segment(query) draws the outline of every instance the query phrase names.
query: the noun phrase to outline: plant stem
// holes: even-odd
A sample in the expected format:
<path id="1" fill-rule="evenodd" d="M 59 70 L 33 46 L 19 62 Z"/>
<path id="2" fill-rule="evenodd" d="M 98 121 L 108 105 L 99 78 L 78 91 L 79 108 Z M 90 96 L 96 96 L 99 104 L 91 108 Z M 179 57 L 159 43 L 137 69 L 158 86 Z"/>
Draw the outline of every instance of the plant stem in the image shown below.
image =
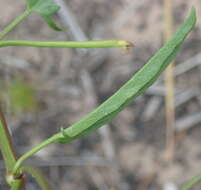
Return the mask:
<path id="1" fill-rule="evenodd" d="M 58 134 L 57 134 L 55 135 L 54 135 L 51 137 L 47 139 L 35 147 L 33 148 L 29 151 L 21 156 L 17 161 L 12 171 L 13 176 L 14 175 L 16 175 L 20 174 L 20 171 L 19 170 L 22 165 L 23 162 L 36 153 L 48 145 L 54 142 L 58 139 Z"/>
<path id="2" fill-rule="evenodd" d="M 12 179 L 11 181 L 6 180 L 11 187 L 11 190 L 15 190 L 24 189 L 24 178 L 14 179 L 13 180 L 13 175 L 10 176 L 12 170 L 16 163 L 16 158 L 13 146 L 11 137 L 7 126 L 6 121 L 3 114 L 0 109 L 0 148 L 6 168 L 7 174 L 7 180 L 9 175 Z"/>
<path id="3" fill-rule="evenodd" d="M 35 180 L 41 189 L 42 190 L 53 190 L 49 183 L 48 179 L 43 175 L 39 169 L 28 166 L 24 167 L 23 167 L 20 169 L 24 172 L 22 173 L 27 173 L 31 175 Z"/>
<path id="4" fill-rule="evenodd" d="M 3 41 L 0 41 L 0 47 L 13 46 L 22 46 L 41 47 L 54 47 L 73 48 L 102 48 L 119 47 L 127 47 L 132 46 L 134 45 L 130 42 L 129 42 L 122 40 L 108 40 L 90 41 L 33 41 L 15 40 L 7 40 Z"/>
<path id="5" fill-rule="evenodd" d="M 1 33 L 0 31 L 0 40 L 1 40 L 9 33 L 20 23 L 26 18 L 30 15 L 31 12 L 28 10 L 26 10 L 19 16 L 11 23 L 6 27 L 4 29 Z"/>
<path id="6" fill-rule="evenodd" d="M 170 64 L 167 68 L 165 72 L 165 101 L 166 121 L 166 159 L 170 161 L 172 160 L 174 156 L 175 142 L 175 120 L 174 95 L 174 78 L 173 74 L 174 70 L 174 64 Z M 171 38 L 173 29 L 172 6 L 172 0 L 164 0 L 164 25 L 165 23 L 164 30 L 164 35 L 165 41 L 167 41 Z"/>
<path id="7" fill-rule="evenodd" d="M 13 169 L 16 163 L 16 158 L 13 146 L 12 141 L 6 122 L 2 112 L 0 111 L 0 147 L 1 151 L 5 164 L 7 172 L 7 177 L 10 176 L 10 173 Z M 20 23 L 26 18 L 28 17 L 31 12 L 27 10 L 26 10 L 11 23 L 1 32 L 0 33 L 0 41 L 9 33 Z M 24 184 L 25 180 L 22 176 L 18 179 L 14 179 L 14 175 L 11 176 L 12 180 L 10 184 L 9 181 L 7 181 L 11 187 L 11 190 L 20 190 L 25 189 L 25 188 Z"/>
<path id="8" fill-rule="evenodd" d="M 22 179 L 18 179 L 16 180 L 12 183 L 11 188 L 10 190 L 23 190 L 24 189 L 23 185 L 24 187 L 24 180 Z"/>
<path id="9" fill-rule="evenodd" d="M 5 119 L 3 115 L 0 110 L 0 147 L 3 158 L 4 159 L 7 172 L 8 173 L 12 170 L 16 162 L 16 158 L 12 143 L 10 134 L 9 133 Z"/>

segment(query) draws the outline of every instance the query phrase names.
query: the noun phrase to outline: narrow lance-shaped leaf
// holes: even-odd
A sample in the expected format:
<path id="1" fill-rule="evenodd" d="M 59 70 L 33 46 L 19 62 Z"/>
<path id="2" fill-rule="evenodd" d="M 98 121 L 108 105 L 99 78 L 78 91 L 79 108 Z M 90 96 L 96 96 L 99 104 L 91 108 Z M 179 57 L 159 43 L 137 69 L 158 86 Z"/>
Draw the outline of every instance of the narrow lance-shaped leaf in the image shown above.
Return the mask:
<path id="1" fill-rule="evenodd" d="M 24 161 L 43 148 L 53 142 L 66 143 L 71 141 L 82 136 L 86 135 L 100 127 L 111 120 L 115 116 L 123 109 L 132 102 L 134 98 L 142 94 L 158 77 L 175 57 L 188 33 L 194 28 L 196 21 L 196 17 L 195 8 L 192 8 L 191 12 L 189 16 L 170 40 L 151 58 L 145 66 L 141 69 L 123 86 L 112 96 L 97 108 L 85 117 L 71 126 L 65 129 L 62 128 L 60 132 L 47 139 L 26 153 L 18 159 L 13 169 L 13 174 L 18 174 L 18 171 Z"/>
<path id="2" fill-rule="evenodd" d="M 53 0 L 26 0 L 27 5 L 27 9 L 31 12 L 35 12 L 41 15 L 51 28 L 58 31 L 59 31 L 63 30 L 53 21 L 52 16 L 53 14 L 57 12 L 60 8 L 59 6 L 55 4 Z"/>
<path id="3" fill-rule="evenodd" d="M 195 176 L 184 184 L 181 188 L 180 190 L 188 190 L 192 189 L 192 187 L 201 181 L 201 174 L 199 174 Z"/>
<path id="4" fill-rule="evenodd" d="M 91 132 L 95 130 L 109 121 L 118 113 L 134 100 L 134 98 L 140 95 L 150 86 L 154 83 L 158 77 L 175 57 L 180 48 L 182 43 L 190 31 L 194 28 L 196 21 L 196 17 L 195 8 L 192 8 L 191 12 L 189 16 L 170 40 L 151 58 L 145 66 L 141 69 L 123 86 L 112 96 L 102 104 L 96 109 L 85 117 L 76 123 L 69 127 L 61 130 L 61 132 L 56 134 L 55 137 L 56 141 L 61 143 L 65 143 L 84 135 L 88 135 Z"/>

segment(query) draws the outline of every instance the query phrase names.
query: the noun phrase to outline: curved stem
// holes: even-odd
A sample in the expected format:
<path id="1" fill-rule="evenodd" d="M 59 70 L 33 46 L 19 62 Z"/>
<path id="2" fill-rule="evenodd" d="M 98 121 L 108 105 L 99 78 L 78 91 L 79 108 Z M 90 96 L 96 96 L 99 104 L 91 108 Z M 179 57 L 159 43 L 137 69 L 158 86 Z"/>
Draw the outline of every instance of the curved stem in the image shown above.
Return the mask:
<path id="1" fill-rule="evenodd" d="M 102 48 L 119 47 L 127 47 L 132 46 L 134 45 L 130 42 L 122 40 L 107 40 L 89 41 L 34 41 L 16 40 L 6 40 L 4 41 L 0 41 L 0 47 L 13 46 L 22 46 L 41 47 L 54 47 L 73 48 Z"/>
<path id="2" fill-rule="evenodd" d="M 42 142 L 42 143 L 33 148 L 29 151 L 20 157 L 17 161 L 13 169 L 12 173 L 13 175 L 17 175 L 21 173 L 20 172 L 19 170 L 23 162 L 36 153 L 48 145 L 54 142 L 58 139 L 58 135 L 56 134 Z"/>
<path id="3" fill-rule="evenodd" d="M 1 40 L 9 33 L 20 23 L 26 18 L 30 15 L 31 12 L 28 10 L 26 10 L 19 16 L 11 23 L 6 27 L 4 29 L 1 33 L 0 31 L 0 40 Z"/>

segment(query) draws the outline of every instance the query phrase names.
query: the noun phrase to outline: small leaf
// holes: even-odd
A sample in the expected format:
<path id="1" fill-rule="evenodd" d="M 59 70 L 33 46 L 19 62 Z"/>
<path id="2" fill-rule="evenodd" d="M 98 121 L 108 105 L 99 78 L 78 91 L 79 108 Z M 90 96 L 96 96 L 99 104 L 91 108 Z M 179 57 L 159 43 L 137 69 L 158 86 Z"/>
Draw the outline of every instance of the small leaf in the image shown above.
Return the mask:
<path id="1" fill-rule="evenodd" d="M 54 0 L 26 0 L 27 6 L 29 11 L 31 12 L 35 12 L 42 16 L 47 23 L 51 28 L 55 30 L 60 31 L 63 29 L 61 28 L 53 21 L 52 16 L 55 13 L 61 8 L 52 1 Z"/>
<path id="2" fill-rule="evenodd" d="M 65 29 L 59 27 L 51 18 L 50 16 L 43 16 L 44 19 L 48 24 L 51 28 L 57 31 L 61 31 Z"/>

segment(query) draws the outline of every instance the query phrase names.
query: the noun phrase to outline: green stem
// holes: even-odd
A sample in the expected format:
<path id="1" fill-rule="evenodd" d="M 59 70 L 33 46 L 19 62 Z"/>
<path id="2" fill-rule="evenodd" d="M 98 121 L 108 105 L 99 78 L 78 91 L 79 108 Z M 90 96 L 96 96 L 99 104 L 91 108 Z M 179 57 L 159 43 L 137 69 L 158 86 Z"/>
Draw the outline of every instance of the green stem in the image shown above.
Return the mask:
<path id="1" fill-rule="evenodd" d="M 20 166 L 21 168 L 23 162 L 39 151 L 48 145 L 54 142 L 58 139 L 58 134 L 56 134 L 42 142 L 42 143 L 33 148 L 29 151 L 21 156 L 17 161 L 12 171 L 12 174 L 14 175 L 18 175 L 22 172 L 20 170 L 19 172 Z"/>
<path id="2" fill-rule="evenodd" d="M 18 179 L 14 181 L 11 185 L 11 189 L 9 190 L 21 190 L 25 188 L 23 188 L 24 182 L 24 180 L 20 179 Z"/>
<path id="3" fill-rule="evenodd" d="M 21 168 L 21 169 L 23 173 L 27 173 L 31 175 L 34 178 L 41 189 L 42 190 L 53 190 L 49 183 L 47 179 L 42 173 L 39 169 L 28 166 L 24 167 Z"/>
<path id="4" fill-rule="evenodd" d="M 41 47 L 54 47 L 73 48 L 102 48 L 119 47 L 128 47 L 134 45 L 130 42 L 129 42 L 122 40 L 108 40 L 90 41 L 33 41 L 15 40 L 6 40 L 4 41 L 0 41 L 0 47 L 13 46 L 22 46 Z"/>
<path id="5" fill-rule="evenodd" d="M 3 114 L 0 109 L 0 148 L 6 168 L 7 172 L 6 178 L 8 183 L 11 187 L 11 190 L 18 190 L 23 189 L 24 182 L 24 178 L 14 179 L 14 177 L 11 172 L 16 163 L 16 158 L 13 146 L 11 137 L 7 126 L 6 121 Z"/>
<path id="6" fill-rule="evenodd" d="M 5 162 L 5 164 L 7 172 L 8 173 L 12 170 L 16 162 L 15 152 L 14 151 L 12 143 L 10 134 L 9 133 L 5 119 L 2 113 L 0 111 L 0 147 L 4 162 Z"/>
<path id="7" fill-rule="evenodd" d="M 1 40 L 9 33 L 20 23 L 26 18 L 30 15 L 31 12 L 28 10 L 26 10 L 19 16 L 11 23 L 5 28 L 4 29 L 1 33 L 0 31 L 0 40 Z"/>
<path id="8" fill-rule="evenodd" d="M 191 188 L 193 188 L 191 187 L 201 181 L 201 174 L 198 174 L 198 175 L 194 177 L 186 183 L 184 184 L 180 190 L 189 190 Z"/>

